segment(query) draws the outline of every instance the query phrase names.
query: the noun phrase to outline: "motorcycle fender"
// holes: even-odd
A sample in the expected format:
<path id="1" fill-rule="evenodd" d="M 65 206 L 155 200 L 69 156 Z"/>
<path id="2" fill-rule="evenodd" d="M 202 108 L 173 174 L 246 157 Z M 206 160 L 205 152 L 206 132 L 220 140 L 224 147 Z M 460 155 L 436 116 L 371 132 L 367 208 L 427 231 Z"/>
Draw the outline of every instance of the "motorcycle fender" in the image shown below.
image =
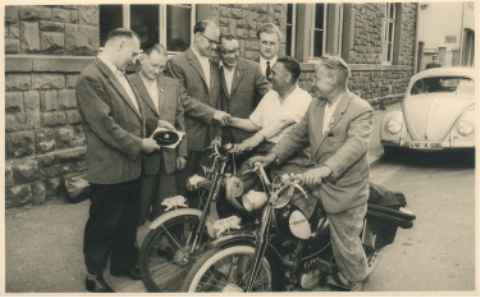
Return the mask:
<path id="1" fill-rule="evenodd" d="M 157 228 L 171 219 L 178 216 L 189 215 L 197 216 L 200 217 L 202 213 L 200 210 L 192 208 L 183 208 L 179 209 L 176 209 L 163 214 L 158 217 L 149 225 L 149 230 L 153 230 Z"/>
<path id="2" fill-rule="evenodd" d="M 209 243 L 209 247 L 212 248 L 222 248 L 226 246 L 237 244 L 241 244 L 250 245 L 254 247 L 255 247 L 256 242 L 256 238 L 254 233 L 248 232 L 242 231 L 244 232 L 238 232 L 234 234 L 226 235 L 222 236 L 219 238 Z"/>

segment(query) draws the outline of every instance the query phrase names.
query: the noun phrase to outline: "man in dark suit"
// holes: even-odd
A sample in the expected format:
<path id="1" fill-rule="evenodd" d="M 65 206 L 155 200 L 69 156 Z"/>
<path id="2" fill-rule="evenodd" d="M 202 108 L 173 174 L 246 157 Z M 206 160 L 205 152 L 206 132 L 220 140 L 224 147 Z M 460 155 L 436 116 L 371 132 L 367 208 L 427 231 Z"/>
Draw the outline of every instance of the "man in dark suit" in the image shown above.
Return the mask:
<path id="1" fill-rule="evenodd" d="M 88 274 L 85 282 L 87 290 L 97 292 L 109 292 L 113 291 L 102 275 L 110 255 L 110 273 L 115 276 L 129 276 L 139 279 L 138 273 L 134 273 L 137 260 L 136 236 L 137 231 L 142 153 L 150 153 L 160 148 L 154 140 L 146 137 L 143 116 L 144 107 L 141 100 L 136 97 L 123 73 L 124 69 L 141 51 L 138 37 L 134 32 L 126 29 L 116 29 L 109 33 L 104 49 L 95 61 L 83 70 L 76 87 L 77 102 L 83 121 L 83 125 L 87 141 L 87 178 L 91 185 L 91 202 L 88 220 L 85 227 L 83 248 Z"/>
<path id="2" fill-rule="evenodd" d="M 146 121 L 146 134 L 151 135 L 160 124 L 169 129 L 174 129 L 185 132 L 184 115 L 184 109 L 183 105 L 186 98 L 184 89 L 177 80 L 167 77 L 163 73 L 168 57 L 164 46 L 157 44 L 146 50 L 145 54 L 140 58 L 141 66 L 140 72 L 130 75 L 129 79 L 134 90 L 144 102 L 146 106 L 144 113 Z M 176 149 L 162 148 L 158 151 L 144 157 L 143 175 L 142 179 L 141 194 L 140 219 L 139 224 L 141 225 L 147 220 L 157 217 L 161 212 L 161 204 L 164 198 L 178 194 L 175 177 L 175 173 L 185 167 L 187 155 L 187 143 L 184 138 Z"/>
<path id="3" fill-rule="evenodd" d="M 257 63 L 244 59 L 239 56 L 239 42 L 230 35 L 221 35 L 220 54 L 222 64 L 220 78 L 222 89 L 221 104 L 220 108 L 226 111 L 233 117 L 244 118 L 248 118 L 255 108 L 260 100 L 269 90 L 270 86 L 264 75 L 261 72 Z M 232 127 L 227 127 L 223 129 L 226 140 L 235 143 L 239 143 L 252 135 L 244 130 Z"/>
<path id="4" fill-rule="evenodd" d="M 339 272 L 327 280 L 330 284 L 343 289 L 357 289 L 368 274 L 366 258 L 360 237 L 367 208 L 367 201 L 369 194 L 369 166 L 367 158 L 369 139 L 373 129 L 373 110 L 369 103 L 349 91 L 347 87 L 350 70 L 347 64 L 339 57 L 324 56 L 315 66 L 316 80 L 314 84 L 317 100 L 313 101 L 302 121 L 286 134 L 267 156 L 253 158 L 250 162 L 260 161 L 267 165 L 273 162 L 280 164 L 299 149 L 310 146 L 312 161 L 317 165 L 303 173 L 303 178 L 306 185 L 312 187 L 312 194 L 319 200 L 325 211 L 330 223 L 329 227 L 333 253 Z"/>
<path id="5" fill-rule="evenodd" d="M 211 107 L 214 112 L 199 112 L 194 108 L 185 108 L 185 116 L 188 150 L 188 154 L 186 167 L 178 176 L 182 194 L 186 193 L 184 187 L 186 178 L 201 171 L 201 164 L 205 162 L 205 155 L 204 150 L 219 131 L 213 120 L 220 122 L 221 125 L 225 125 L 229 117 L 227 113 L 212 108 L 217 108 L 219 104 L 220 90 L 219 71 L 217 63 L 211 60 L 215 53 L 216 48 L 219 41 L 220 31 L 217 25 L 213 21 L 205 20 L 197 23 L 194 28 L 194 39 L 190 48 L 184 52 L 170 59 L 167 63 L 167 68 L 166 72 L 172 77 L 178 79 L 187 91 L 188 95 Z"/>
<path id="6" fill-rule="evenodd" d="M 271 74 L 271 69 L 278 59 L 281 39 L 282 39 L 282 33 L 276 25 L 272 23 L 266 23 L 259 28 L 257 32 L 257 37 L 259 40 L 259 57 L 255 61 L 259 63 L 262 74 L 266 76 L 269 81 Z"/>

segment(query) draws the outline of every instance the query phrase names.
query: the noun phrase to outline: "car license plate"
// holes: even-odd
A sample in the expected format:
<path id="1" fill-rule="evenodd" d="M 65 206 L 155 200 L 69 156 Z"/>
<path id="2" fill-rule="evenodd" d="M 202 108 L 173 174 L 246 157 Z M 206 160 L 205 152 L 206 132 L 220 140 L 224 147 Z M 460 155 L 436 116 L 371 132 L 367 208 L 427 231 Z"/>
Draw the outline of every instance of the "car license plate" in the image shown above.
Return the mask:
<path id="1" fill-rule="evenodd" d="M 414 141 L 409 143 L 409 147 L 412 149 L 425 150 L 438 150 L 442 149 L 442 147 L 441 143 L 437 142 L 418 141 Z"/>

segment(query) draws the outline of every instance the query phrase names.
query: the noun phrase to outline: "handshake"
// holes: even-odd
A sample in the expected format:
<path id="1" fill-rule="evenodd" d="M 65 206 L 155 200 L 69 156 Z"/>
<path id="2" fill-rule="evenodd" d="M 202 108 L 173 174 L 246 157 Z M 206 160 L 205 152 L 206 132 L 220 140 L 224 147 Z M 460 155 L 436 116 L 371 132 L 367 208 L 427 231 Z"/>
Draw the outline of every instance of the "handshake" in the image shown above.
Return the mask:
<path id="1" fill-rule="evenodd" d="M 232 120 L 232 116 L 228 113 L 220 110 L 217 110 L 214 112 L 213 119 L 219 123 L 223 126 L 227 126 L 231 124 Z"/>

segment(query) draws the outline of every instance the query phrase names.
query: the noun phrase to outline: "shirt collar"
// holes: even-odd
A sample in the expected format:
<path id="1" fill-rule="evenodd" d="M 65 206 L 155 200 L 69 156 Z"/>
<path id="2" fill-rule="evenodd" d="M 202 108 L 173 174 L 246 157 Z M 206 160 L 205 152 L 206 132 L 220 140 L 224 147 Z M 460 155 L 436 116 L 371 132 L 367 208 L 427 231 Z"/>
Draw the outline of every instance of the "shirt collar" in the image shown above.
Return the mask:
<path id="1" fill-rule="evenodd" d="M 260 57 L 260 64 L 266 64 L 268 60 L 270 62 L 270 66 L 273 67 L 273 66 L 276 62 L 278 57 L 276 56 L 275 56 L 271 59 L 266 59 L 261 56 Z"/>

